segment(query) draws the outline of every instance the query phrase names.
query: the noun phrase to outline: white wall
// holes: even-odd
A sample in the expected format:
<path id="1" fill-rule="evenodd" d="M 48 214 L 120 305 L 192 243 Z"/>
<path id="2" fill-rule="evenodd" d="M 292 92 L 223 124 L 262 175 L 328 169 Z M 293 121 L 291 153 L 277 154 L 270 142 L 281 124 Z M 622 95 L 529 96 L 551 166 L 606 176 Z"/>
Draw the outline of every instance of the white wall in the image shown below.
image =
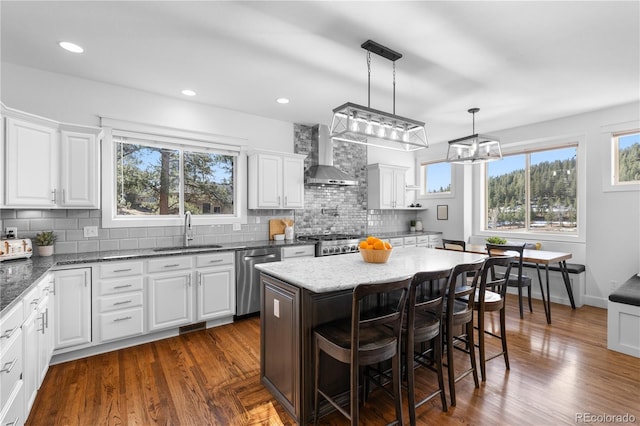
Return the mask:
<path id="1" fill-rule="evenodd" d="M 245 139 L 251 148 L 260 148 L 293 153 L 293 123 L 275 120 L 239 112 L 204 105 L 193 101 L 189 101 L 157 95 L 148 92 L 81 79 L 65 75 L 47 72 L 3 62 L 2 66 L 0 95 L 2 101 L 6 106 L 55 120 L 74 124 L 99 125 L 99 116 L 175 128 Z"/>

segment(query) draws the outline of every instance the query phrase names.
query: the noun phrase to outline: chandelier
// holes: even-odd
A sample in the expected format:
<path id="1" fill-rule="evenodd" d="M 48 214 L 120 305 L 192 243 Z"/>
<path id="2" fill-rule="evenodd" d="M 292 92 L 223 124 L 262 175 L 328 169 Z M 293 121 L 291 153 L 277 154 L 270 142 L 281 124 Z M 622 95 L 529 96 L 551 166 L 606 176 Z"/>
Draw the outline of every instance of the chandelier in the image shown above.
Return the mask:
<path id="1" fill-rule="evenodd" d="M 447 161 L 453 163 L 470 164 L 478 162 L 485 162 L 497 160 L 502 158 L 500 143 L 496 137 L 485 135 L 475 133 L 475 113 L 479 112 L 480 108 L 472 108 L 467 111 L 473 115 L 473 126 L 472 135 L 449 141 L 447 157 Z"/>
<path id="2" fill-rule="evenodd" d="M 348 142 L 408 152 L 414 151 L 428 147 L 425 128 L 425 123 L 415 120 L 395 115 L 395 61 L 401 58 L 402 54 L 396 52 L 369 39 L 360 46 L 367 51 L 368 83 L 368 102 L 367 107 L 348 102 L 334 109 L 330 135 L 332 139 Z M 393 112 L 389 113 L 374 109 L 370 107 L 371 57 L 372 52 L 392 61 L 393 65 Z"/>

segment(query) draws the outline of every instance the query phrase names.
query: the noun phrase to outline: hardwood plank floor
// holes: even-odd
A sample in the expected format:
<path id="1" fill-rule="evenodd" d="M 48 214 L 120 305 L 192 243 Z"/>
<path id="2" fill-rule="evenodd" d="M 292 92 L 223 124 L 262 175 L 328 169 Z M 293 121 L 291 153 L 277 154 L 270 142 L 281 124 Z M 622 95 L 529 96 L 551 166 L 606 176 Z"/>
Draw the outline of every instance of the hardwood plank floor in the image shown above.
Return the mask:
<path id="1" fill-rule="evenodd" d="M 259 378 L 259 319 L 252 318 L 229 325 L 201 331 L 50 367 L 28 420 L 29 425 L 292 425 L 292 419 L 261 384 Z M 582 413 L 597 415 L 631 415 L 640 424 L 640 359 L 606 349 L 606 310 L 587 306 L 574 310 L 562 305 L 552 304 L 552 325 L 546 325 L 542 304 L 534 300 L 534 313 L 520 320 L 515 297 L 509 296 L 508 313 L 508 340 L 511 370 L 506 371 L 501 357 L 487 363 L 487 381 L 477 390 L 470 375 L 456 384 L 458 405 L 442 413 L 438 398 L 418 409 L 418 425 L 463 424 L 467 425 L 502 424 L 549 425 L 588 423 L 576 417 Z M 386 395 L 375 390 L 361 411 L 362 424 L 380 424 L 393 420 L 393 405 Z M 433 389 L 436 376 L 430 371 L 419 369 L 417 375 L 421 389 Z M 321 424 L 343 425 L 349 422 L 335 412 L 322 419 Z M 461 353 L 456 358 L 456 366 L 465 367 L 469 357 Z M 405 393 L 405 419 L 408 424 Z M 497 316 L 492 323 L 498 327 Z"/>

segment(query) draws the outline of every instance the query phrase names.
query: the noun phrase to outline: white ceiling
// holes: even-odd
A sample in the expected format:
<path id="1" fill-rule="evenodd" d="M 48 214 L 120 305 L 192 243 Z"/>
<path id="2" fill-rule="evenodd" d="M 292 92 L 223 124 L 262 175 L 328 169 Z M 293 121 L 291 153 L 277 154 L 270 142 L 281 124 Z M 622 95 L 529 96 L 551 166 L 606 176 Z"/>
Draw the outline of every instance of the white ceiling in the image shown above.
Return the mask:
<path id="1" fill-rule="evenodd" d="M 297 2 L 147 1 L 44 1 L 0 1 L 2 61 L 185 99 L 179 92 L 186 87 L 198 92 L 193 101 L 292 122 L 329 124 L 332 109 L 348 101 L 367 105 L 367 77 L 366 52 L 359 46 L 369 38 L 403 54 L 396 64 L 396 114 L 427 122 L 428 139 L 434 143 L 471 133 L 471 115 L 466 112 L 469 107 L 482 108 L 476 119 L 476 131 L 487 132 L 640 100 L 640 1 L 541 2 L 381 1 L 374 2 L 302 1 Z M 392 62 L 373 54 L 371 80 L 371 108 L 392 110 Z M 56 47 L 60 40 L 72 41 L 85 47 L 85 54 L 75 56 Z M 275 103 L 278 96 L 292 100 L 287 106 Z"/>

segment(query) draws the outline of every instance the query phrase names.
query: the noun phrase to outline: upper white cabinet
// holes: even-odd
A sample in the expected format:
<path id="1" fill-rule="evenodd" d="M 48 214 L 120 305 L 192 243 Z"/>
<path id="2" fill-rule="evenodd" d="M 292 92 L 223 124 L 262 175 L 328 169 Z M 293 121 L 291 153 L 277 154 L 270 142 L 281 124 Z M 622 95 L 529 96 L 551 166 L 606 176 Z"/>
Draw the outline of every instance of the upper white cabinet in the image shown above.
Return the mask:
<path id="1" fill-rule="evenodd" d="M 372 164 L 367 166 L 368 172 L 368 209 L 402 209 L 407 208 L 406 203 L 406 173 L 409 168 L 400 166 L 377 164 Z"/>
<path id="2" fill-rule="evenodd" d="M 248 155 L 248 208 L 253 209 L 299 209 L 304 207 L 304 155 L 270 152 L 255 151 Z"/>
<path id="3" fill-rule="evenodd" d="M 99 208 L 100 144 L 101 129 L 85 126 L 68 125 L 3 107 L 2 112 L 4 119 L 4 158 L 0 157 L 0 161 L 4 161 L 4 205 L 13 208 Z"/>

